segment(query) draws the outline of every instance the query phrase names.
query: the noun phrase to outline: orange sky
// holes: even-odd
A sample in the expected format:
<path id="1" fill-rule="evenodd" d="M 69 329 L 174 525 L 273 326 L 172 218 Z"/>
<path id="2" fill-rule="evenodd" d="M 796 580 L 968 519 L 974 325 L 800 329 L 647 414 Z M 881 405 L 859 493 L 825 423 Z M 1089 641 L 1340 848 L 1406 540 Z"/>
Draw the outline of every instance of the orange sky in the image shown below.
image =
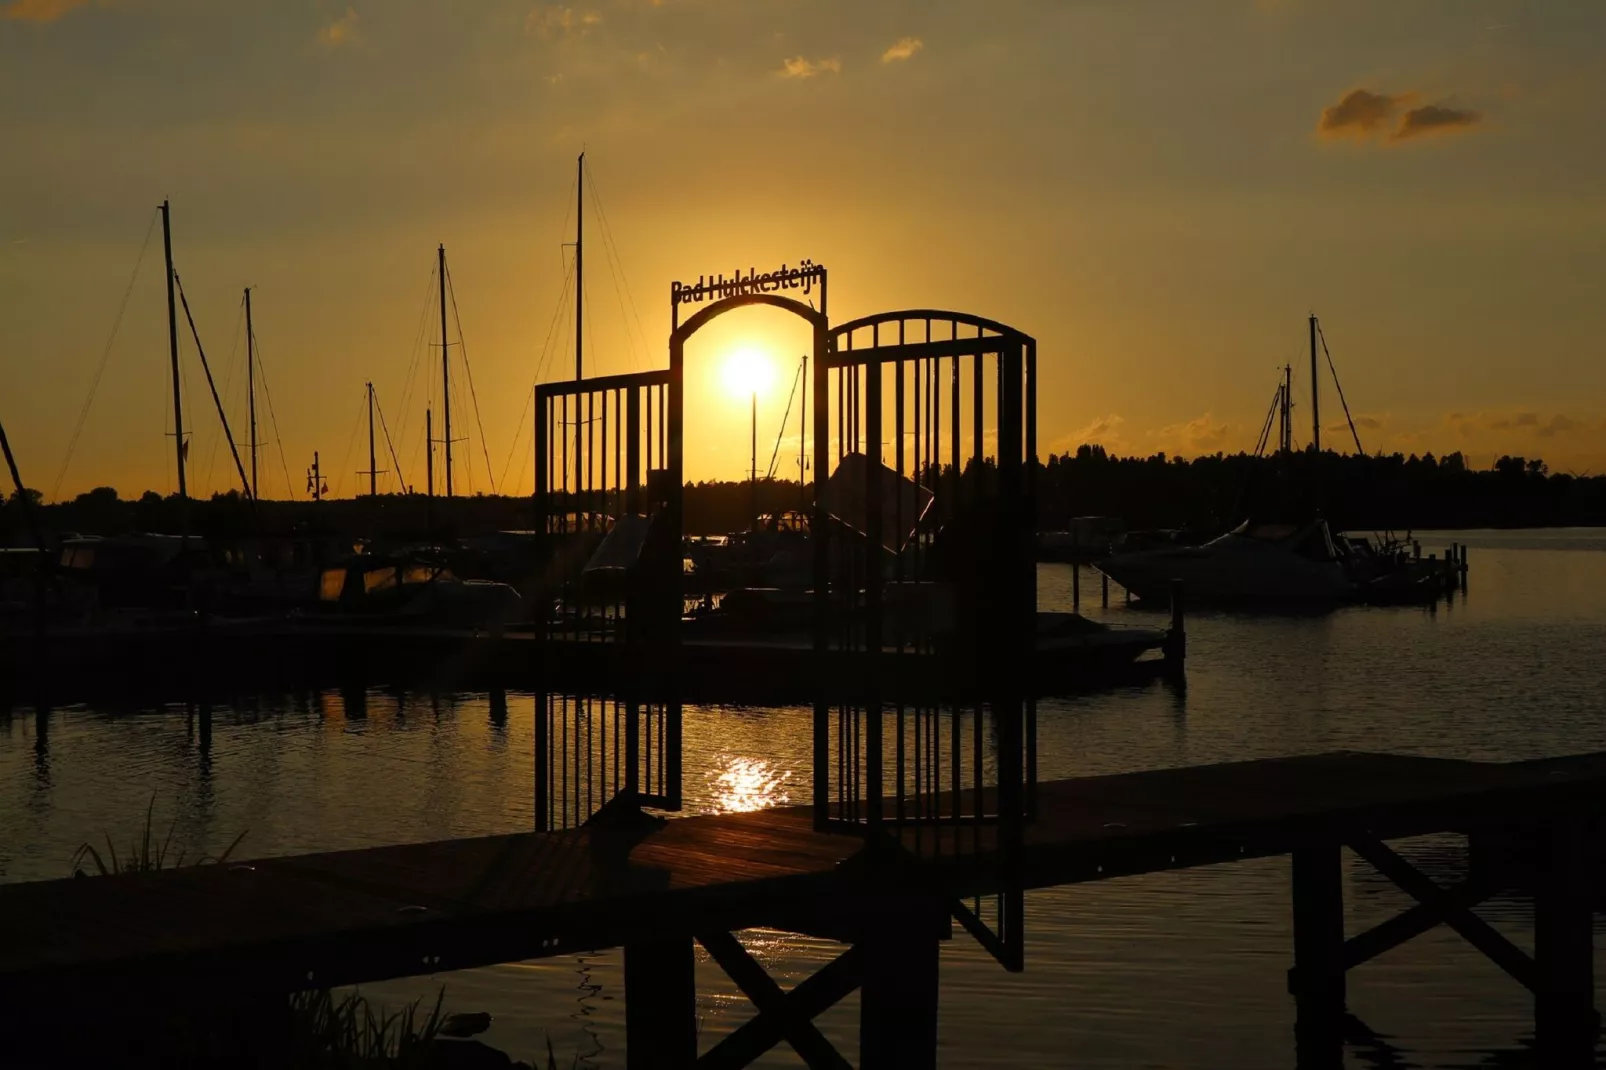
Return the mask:
<path id="1" fill-rule="evenodd" d="M 1305 314 L 1319 312 L 1367 448 L 1543 455 L 1555 469 L 1606 471 L 1606 185 L 1604 5 L 1503 0 L 1217 0 L 948 2 L 812 0 L 599 0 L 593 3 L 292 2 L 258 5 L 212 0 L 0 0 L 0 115 L 8 148 L 0 168 L 0 412 L 30 484 L 67 496 L 102 483 L 128 494 L 173 486 L 159 227 L 152 240 L 69 467 L 62 464 L 157 202 L 173 198 L 176 260 L 233 421 L 245 420 L 238 295 L 250 284 L 279 437 L 263 457 L 264 495 L 301 494 L 314 449 L 339 495 L 356 490 L 363 382 L 374 380 L 410 481 L 420 485 L 422 407 L 439 379 L 429 287 L 437 242 L 447 244 L 481 421 L 458 451 L 458 486 L 530 490 L 530 383 L 572 369 L 572 323 L 555 319 L 567 267 L 574 155 L 585 146 L 612 239 L 588 216 L 588 372 L 664 365 L 671 279 L 810 258 L 830 266 L 833 318 L 909 306 L 953 307 L 1006 321 L 1039 338 L 1041 443 L 1046 451 L 1097 440 L 1121 452 L 1251 449 L 1283 361 L 1296 363 L 1296 396 L 1305 398 Z M 779 312 L 742 311 L 691 348 L 689 475 L 738 478 L 748 466 L 748 408 L 719 385 L 722 358 L 745 344 L 773 353 L 778 379 L 760 405 L 761 453 L 772 448 L 804 332 Z M 234 481 L 198 363 L 185 340 L 192 492 L 226 489 Z"/>

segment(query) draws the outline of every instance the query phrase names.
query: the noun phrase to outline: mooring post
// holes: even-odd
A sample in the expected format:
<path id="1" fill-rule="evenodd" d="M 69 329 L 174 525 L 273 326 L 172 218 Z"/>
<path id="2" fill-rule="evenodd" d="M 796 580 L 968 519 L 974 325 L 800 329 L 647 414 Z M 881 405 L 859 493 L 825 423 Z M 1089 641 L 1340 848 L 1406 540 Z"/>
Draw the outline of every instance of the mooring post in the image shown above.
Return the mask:
<path id="1" fill-rule="evenodd" d="M 912 920 L 871 925 L 857 944 L 864 956 L 864 970 L 860 998 L 861 1028 L 860 1070 L 934 1070 L 937 1064 L 939 935 L 935 927 L 914 910 Z"/>
<path id="2" fill-rule="evenodd" d="M 1579 822 L 1563 820 L 1544 834 L 1545 856 L 1536 880 L 1534 902 L 1535 1035 L 1541 1066 L 1566 1068 L 1594 1066 L 1593 1053 L 1599 1024 L 1594 1005 L 1592 902 L 1586 830 Z"/>
<path id="3" fill-rule="evenodd" d="M 1299 1068 L 1339 1066 L 1342 1055 L 1342 1025 L 1346 1001 L 1344 954 L 1343 861 L 1339 844 L 1297 848 L 1292 853 L 1291 877 L 1293 908 L 1294 969 L 1290 975 L 1290 989 L 1296 1000 L 1296 1048 Z"/>
<path id="4" fill-rule="evenodd" d="M 1413 559 L 1419 561 L 1421 558 L 1421 546 L 1419 541 L 1412 539 L 1412 545 Z"/>
<path id="5" fill-rule="evenodd" d="M 688 1070 L 697 1062 L 697 1031 L 694 941 L 689 937 L 627 944 L 624 951 L 626 1070 Z"/>
<path id="6" fill-rule="evenodd" d="M 1173 579 L 1171 583 L 1171 622 L 1164 648 L 1164 654 L 1167 661 L 1171 663 L 1173 670 L 1180 670 L 1185 662 L 1186 656 L 1185 607 L 1183 580 Z"/>
<path id="7" fill-rule="evenodd" d="M 1461 548 L 1459 562 L 1460 582 L 1463 592 L 1466 590 L 1468 573 L 1467 548 L 1464 544 Z"/>

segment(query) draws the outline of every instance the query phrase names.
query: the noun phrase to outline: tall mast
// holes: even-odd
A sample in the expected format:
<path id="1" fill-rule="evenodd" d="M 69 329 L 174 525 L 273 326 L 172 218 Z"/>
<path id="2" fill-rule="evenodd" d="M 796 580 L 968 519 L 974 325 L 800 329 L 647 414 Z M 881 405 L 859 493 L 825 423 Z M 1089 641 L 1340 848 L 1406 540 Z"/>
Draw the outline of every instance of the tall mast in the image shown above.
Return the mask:
<path id="1" fill-rule="evenodd" d="M 583 150 L 577 161 L 575 266 L 576 284 L 575 336 L 575 378 L 577 383 L 583 378 L 583 309 L 584 297 L 583 264 L 584 154 Z M 582 444 L 585 427 L 580 418 L 577 405 L 574 449 L 577 485 L 582 458 Z"/>
<path id="2" fill-rule="evenodd" d="M 440 315 L 442 362 L 444 428 L 443 433 L 444 454 L 445 494 L 449 499 L 453 494 L 452 469 L 452 443 L 450 415 L 449 351 L 447 339 L 447 308 L 446 255 L 443 242 L 438 251 L 438 269 L 440 288 Z"/>
<path id="3" fill-rule="evenodd" d="M 802 356 L 799 390 L 800 400 L 799 410 L 800 448 L 799 459 L 800 511 L 806 512 L 808 504 L 806 489 L 806 413 L 809 394 L 808 370 L 808 355 L 806 351 Z"/>
<path id="4" fill-rule="evenodd" d="M 258 435 L 254 388 L 255 346 L 252 313 L 251 288 L 247 286 L 244 290 L 245 314 L 247 338 L 248 390 L 250 449 L 251 498 L 256 501 L 259 497 L 258 480 Z"/>
<path id="5" fill-rule="evenodd" d="M 368 405 L 368 438 L 370 467 L 368 473 L 370 477 L 370 497 L 377 497 L 377 469 L 375 452 L 374 415 L 374 391 L 371 381 L 366 384 Z"/>
<path id="6" fill-rule="evenodd" d="M 177 468 L 178 493 L 181 499 L 187 498 L 187 484 L 185 467 L 186 455 L 182 418 L 182 403 L 180 379 L 177 316 L 169 202 L 164 200 L 161 209 L 164 233 L 164 245 L 167 279 L 167 297 Z"/>
<path id="7" fill-rule="evenodd" d="M 1309 317 L 1310 377 L 1312 416 L 1312 450 L 1320 454 L 1319 383 L 1317 353 L 1317 317 L 1313 312 Z"/>
<path id="8" fill-rule="evenodd" d="M 577 166 L 577 191 L 575 260 L 576 276 L 575 377 L 577 382 L 583 378 L 583 303 L 584 299 L 583 266 L 584 151 L 579 156 Z"/>
<path id="9" fill-rule="evenodd" d="M 432 412 L 431 408 L 426 408 L 426 447 L 427 459 L 426 492 L 428 497 L 434 498 L 434 441 L 432 427 Z"/>
<path id="10" fill-rule="evenodd" d="M 1285 372 L 1281 389 L 1280 410 L 1279 445 L 1279 452 L 1286 454 L 1291 451 L 1292 436 L 1291 415 L 1291 364 L 1285 364 Z"/>

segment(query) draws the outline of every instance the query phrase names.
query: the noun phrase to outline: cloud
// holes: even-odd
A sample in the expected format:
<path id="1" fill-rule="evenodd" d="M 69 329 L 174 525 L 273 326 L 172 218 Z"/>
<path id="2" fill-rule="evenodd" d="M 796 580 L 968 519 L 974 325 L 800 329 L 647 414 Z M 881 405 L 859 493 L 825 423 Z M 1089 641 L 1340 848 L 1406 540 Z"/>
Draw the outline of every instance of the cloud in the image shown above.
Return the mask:
<path id="1" fill-rule="evenodd" d="M 1550 439 L 1581 433 L 1606 432 L 1606 417 L 1596 420 L 1580 419 L 1564 413 L 1541 414 L 1528 409 L 1508 412 L 1447 413 L 1444 417 L 1444 423 L 1461 438 L 1529 436 Z"/>
<path id="2" fill-rule="evenodd" d="M 906 36 L 899 39 L 883 53 L 881 59 L 883 63 L 889 63 L 908 60 L 925 47 L 923 41 L 916 37 Z"/>
<path id="3" fill-rule="evenodd" d="M 840 60 L 833 58 L 823 59 L 812 62 L 801 56 L 784 59 L 780 73 L 782 78 L 807 79 L 823 73 L 838 73 L 842 70 Z"/>
<path id="4" fill-rule="evenodd" d="M 594 27 L 604 22 L 601 13 L 594 11 L 581 11 L 559 4 L 550 4 L 533 9 L 525 21 L 525 32 L 544 39 L 567 38 L 574 36 L 583 37 Z"/>
<path id="5" fill-rule="evenodd" d="M 1336 103 L 1323 108 L 1317 127 L 1318 135 L 1328 139 L 1352 139 L 1362 141 L 1376 138 L 1390 142 L 1399 142 L 1437 133 L 1451 133 L 1465 131 L 1481 122 L 1481 114 L 1471 110 L 1453 108 L 1442 104 L 1413 105 L 1420 95 L 1412 92 L 1398 94 L 1376 93 L 1361 87 L 1349 91 Z M 1392 124 L 1393 129 L 1384 135 Z"/>
<path id="6" fill-rule="evenodd" d="M 1405 112 L 1392 136 L 1391 140 L 1401 140 L 1428 135 L 1462 132 L 1479 123 L 1482 117 L 1479 112 L 1436 105 L 1425 105 Z"/>
<path id="7" fill-rule="evenodd" d="M 344 15 L 320 29 L 317 35 L 317 42 L 326 47 L 334 48 L 349 44 L 355 39 L 359 20 L 359 16 L 354 8 L 348 7 Z"/>
<path id="8" fill-rule="evenodd" d="M 1377 431 L 1383 429 L 1389 421 L 1390 414 L 1386 413 L 1381 415 L 1363 414 L 1357 414 L 1353 416 L 1354 425 L 1357 430 L 1364 431 Z M 1323 429 L 1325 434 L 1341 434 L 1347 436 L 1350 429 L 1349 421 L 1344 420 L 1337 420 Z"/>
<path id="9" fill-rule="evenodd" d="M 0 19 L 40 23 L 54 22 L 76 9 L 87 5 L 90 0 L 9 0 L 0 10 Z"/>
<path id="10" fill-rule="evenodd" d="M 1164 427 L 1154 434 L 1162 446 L 1183 454 L 1210 454 L 1224 449 L 1231 437 L 1237 433 L 1237 426 L 1215 421 L 1211 412 L 1207 412 L 1189 421 Z"/>
<path id="11" fill-rule="evenodd" d="M 1323 137 L 1334 138 L 1354 137 L 1363 139 L 1382 129 L 1395 114 L 1406 98 L 1376 93 L 1358 87 L 1345 94 L 1338 103 L 1323 108 L 1317 130 Z"/>
<path id="12" fill-rule="evenodd" d="M 1094 419 L 1084 426 L 1066 435 L 1056 438 L 1049 446 L 1048 452 L 1052 454 L 1069 453 L 1082 445 L 1100 445 L 1113 452 L 1126 448 L 1121 429 L 1126 422 L 1123 416 L 1113 412 Z"/>

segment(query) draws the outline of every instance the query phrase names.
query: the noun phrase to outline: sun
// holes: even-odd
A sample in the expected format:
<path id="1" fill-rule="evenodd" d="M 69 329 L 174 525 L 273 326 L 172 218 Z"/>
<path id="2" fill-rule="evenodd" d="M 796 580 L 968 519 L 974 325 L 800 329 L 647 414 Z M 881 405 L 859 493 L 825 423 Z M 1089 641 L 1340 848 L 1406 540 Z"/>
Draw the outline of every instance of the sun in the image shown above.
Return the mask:
<path id="1" fill-rule="evenodd" d="M 774 364 L 770 355 L 761 348 L 751 345 L 744 345 L 733 350 L 726 358 L 722 370 L 721 377 L 725 388 L 732 398 L 745 400 L 767 393 L 775 378 Z"/>

